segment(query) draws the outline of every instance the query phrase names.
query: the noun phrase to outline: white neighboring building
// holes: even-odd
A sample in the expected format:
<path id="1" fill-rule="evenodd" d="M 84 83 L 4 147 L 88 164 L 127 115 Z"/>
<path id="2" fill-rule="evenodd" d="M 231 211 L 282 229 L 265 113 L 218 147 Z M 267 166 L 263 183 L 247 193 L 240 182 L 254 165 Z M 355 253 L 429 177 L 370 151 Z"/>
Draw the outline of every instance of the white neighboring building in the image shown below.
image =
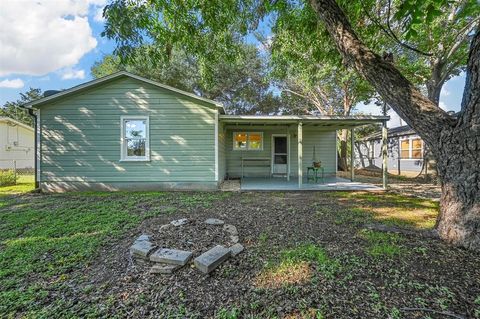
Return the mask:
<path id="1" fill-rule="evenodd" d="M 0 117 L 0 169 L 9 169 L 13 168 L 13 161 L 16 161 L 16 167 L 22 169 L 34 169 L 34 129 L 27 125 L 13 119 L 6 117 Z"/>

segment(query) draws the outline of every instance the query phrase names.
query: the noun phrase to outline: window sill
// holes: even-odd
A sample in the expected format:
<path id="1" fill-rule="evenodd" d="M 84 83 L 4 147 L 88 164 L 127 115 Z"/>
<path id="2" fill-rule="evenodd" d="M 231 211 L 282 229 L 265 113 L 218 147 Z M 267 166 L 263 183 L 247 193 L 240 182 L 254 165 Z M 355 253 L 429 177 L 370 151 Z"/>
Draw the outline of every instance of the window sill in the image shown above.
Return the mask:
<path id="1" fill-rule="evenodd" d="M 144 158 L 146 159 L 121 159 L 120 162 L 150 162 L 150 159 L 148 158 Z"/>

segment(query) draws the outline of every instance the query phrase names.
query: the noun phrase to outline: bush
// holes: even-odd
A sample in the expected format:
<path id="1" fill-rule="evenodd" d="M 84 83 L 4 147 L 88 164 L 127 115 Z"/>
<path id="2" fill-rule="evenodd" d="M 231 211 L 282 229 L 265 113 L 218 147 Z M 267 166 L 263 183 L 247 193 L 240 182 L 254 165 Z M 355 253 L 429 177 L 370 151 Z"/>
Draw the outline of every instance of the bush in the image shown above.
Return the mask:
<path id="1" fill-rule="evenodd" d="M 14 171 L 12 170 L 3 170 L 1 171 L 0 172 L 0 186 L 6 186 L 15 185 L 17 181 L 17 177 Z"/>

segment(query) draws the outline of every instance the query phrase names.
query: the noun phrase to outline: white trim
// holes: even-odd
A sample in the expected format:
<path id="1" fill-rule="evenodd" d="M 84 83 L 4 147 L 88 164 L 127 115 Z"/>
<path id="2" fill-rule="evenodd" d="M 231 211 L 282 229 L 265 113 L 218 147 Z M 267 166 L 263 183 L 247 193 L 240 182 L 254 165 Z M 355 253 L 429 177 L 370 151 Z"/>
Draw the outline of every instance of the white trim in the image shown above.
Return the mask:
<path id="1" fill-rule="evenodd" d="M 290 138 L 289 134 L 283 134 L 280 133 L 276 134 L 272 134 L 271 137 L 271 174 L 274 174 L 274 164 L 275 166 L 274 159 L 274 137 L 286 137 L 287 139 L 287 154 L 286 152 L 287 158 L 287 170 L 286 175 L 287 173 L 287 178 L 289 178 L 290 168 L 290 158 L 289 153 L 290 145 Z"/>
<path id="2" fill-rule="evenodd" d="M 219 182 L 219 135 L 218 137 L 219 131 L 219 125 L 218 112 L 219 111 L 215 112 L 215 125 L 214 129 L 215 139 L 215 181 Z"/>
<path id="3" fill-rule="evenodd" d="M 402 141 L 408 140 L 409 142 L 409 154 L 408 158 L 400 157 L 400 160 L 423 160 L 424 148 L 424 142 L 422 138 L 417 135 L 411 135 L 409 136 L 400 137 L 399 139 L 399 143 L 400 155 L 401 157 L 402 151 L 401 145 Z M 417 139 L 421 141 L 422 142 L 421 149 L 421 157 L 419 158 L 414 158 L 412 157 L 413 153 L 413 140 L 417 140 Z"/>
<path id="4" fill-rule="evenodd" d="M 167 90 L 213 105 L 222 110 L 224 110 L 223 106 L 221 103 L 208 99 L 198 96 L 192 93 L 187 92 L 164 84 L 141 77 L 125 71 L 121 71 L 116 73 L 97 79 L 87 82 L 63 91 L 57 93 L 25 104 L 22 106 L 29 108 L 33 106 L 47 102 L 80 90 L 88 88 L 104 82 L 118 78 L 124 76 L 132 78 Z"/>
<path id="5" fill-rule="evenodd" d="M 358 115 L 352 116 L 330 115 L 320 115 L 316 116 L 312 115 L 290 115 L 292 116 L 284 115 L 220 115 L 220 120 L 226 120 L 224 121 L 233 120 L 269 120 L 273 121 L 278 120 L 337 120 L 372 120 L 376 121 L 387 120 L 391 118 L 388 116 L 374 116 Z"/>
<path id="6" fill-rule="evenodd" d="M 37 166 L 37 182 L 40 183 L 41 179 L 41 149 L 42 145 L 41 140 L 41 123 L 40 110 L 38 109 L 36 110 L 37 116 L 36 115 L 37 127 L 37 133 L 36 131 L 37 137 L 37 152 L 36 156 Z"/>
<path id="7" fill-rule="evenodd" d="M 120 118 L 121 133 L 120 138 L 121 145 L 120 160 L 122 162 L 141 162 L 150 161 L 150 144 L 149 139 L 150 141 L 149 126 L 149 116 L 134 116 L 122 115 Z M 125 134 L 125 120 L 146 120 L 145 145 L 145 156 L 139 157 L 134 156 L 128 157 L 126 154 L 126 150 L 124 138 Z"/>
<path id="8" fill-rule="evenodd" d="M 7 117 L 2 117 L 4 116 L 0 117 L 0 122 L 4 122 L 8 124 L 12 123 L 13 124 L 17 126 L 23 127 L 24 128 L 32 132 L 34 131 L 34 128 L 30 126 L 20 122 L 14 119 Z"/>
<path id="9" fill-rule="evenodd" d="M 264 149 L 264 134 L 263 132 L 253 131 L 234 131 L 232 137 L 232 150 L 235 151 L 263 151 Z M 261 148 L 259 149 L 250 149 L 249 138 L 250 134 L 252 134 L 252 133 L 261 135 Z M 246 148 L 237 148 L 236 146 L 236 142 L 235 138 L 236 134 L 246 134 L 247 136 L 246 144 Z"/>
<path id="10" fill-rule="evenodd" d="M 298 184 L 299 188 L 301 188 L 303 183 L 303 123 L 299 122 L 297 126 L 297 131 L 298 129 L 297 136 L 297 154 L 298 160 L 297 158 L 298 164 Z"/>

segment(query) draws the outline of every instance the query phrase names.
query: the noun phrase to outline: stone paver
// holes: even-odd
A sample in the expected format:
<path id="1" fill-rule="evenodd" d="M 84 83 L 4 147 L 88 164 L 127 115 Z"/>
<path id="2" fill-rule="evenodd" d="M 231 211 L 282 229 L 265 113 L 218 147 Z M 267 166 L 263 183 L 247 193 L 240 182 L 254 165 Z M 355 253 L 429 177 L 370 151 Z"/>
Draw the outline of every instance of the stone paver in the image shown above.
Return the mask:
<path id="1" fill-rule="evenodd" d="M 240 242 L 239 241 L 239 236 L 235 235 L 231 235 L 230 238 L 230 242 L 235 244 L 236 243 Z"/>
<path id="2" fill-rule="evenodd" d="M 238 233 L 237 228 L 233 225 L 227 224 L 223 226 L 223 230 L 227 232 L 231 235 L 238 235 Z"/>
<path id="3" fill-rule="evenodd" d="M 161 248 L 153 253 L 150 257 L 151 261 L 170 264 L 179 265 L 183 266 L 187 263 L 192 256 L 192 252 L 185 251 L 173 249 Z"/>
<path id="4" fill-rule="evenodd" d="M 183 219 L 174 220 L 170 222 L 172 225 L 177 227 L 183 225 L 187 224 L 188 223 L 188 219 L 187 218 L 183 218 Z"/>
<path id="5" fill-rule="evenodd" d="M 194 259 L 194 263 L 197 268 L 203 273 L 208 274 L 221 264 L 225 260 L 229 258 L 231 254 L 231 250 L 220 245 L 217 245 L 211 249 Z"/>
<path id="6" fill-rule="evenodd" d="M 145 258 L 156 248 L 154 244 L 147 240 L 141 240 L 137 241 L 131 246 L 130 251 L 132 255 L 140 257 Z"/>
<path id="7" fill-rule="evenodd" d="M 149 235 L 144 234 L 140 235 L 135 241 L 137 242 L 138 241 L 149 241 L 151 240 L 151 236 Z"/>
<path id="8" fill-rule="evenodd" d="M 239 254 L 244 250 L 244 246 L 239 243 L 237 243 L 230 247 L 229 248 L 231 252 L 232 256 L 235 256 Z"/>
<path id="9" fill-rule="evenodd" d="M 209 218 L 205 220 L 205 223 L 211 225 L 223 225 L 224 223 L 224 221 L 220 219 L 214 218 Z"/>
<path id="10" fill-rule="evenodd" d="M 159 274 L 170 274 L 181 267 L 180 265 L 162 264 L 156 264 L 150 269 L 150 273 Z"/>

